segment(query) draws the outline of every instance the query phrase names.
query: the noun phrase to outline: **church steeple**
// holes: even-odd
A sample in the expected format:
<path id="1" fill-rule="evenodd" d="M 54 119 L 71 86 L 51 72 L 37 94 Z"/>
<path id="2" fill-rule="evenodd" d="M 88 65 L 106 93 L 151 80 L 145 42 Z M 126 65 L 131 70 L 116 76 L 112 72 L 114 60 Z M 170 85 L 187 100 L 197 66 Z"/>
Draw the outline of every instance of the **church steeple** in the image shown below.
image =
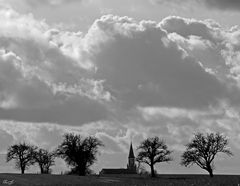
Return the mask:
<path id="1" fill-rule="evenodd" d="M 135 158 L 132 145 L 132 141 L 131 143 L 129 153 L 128 159 L 129 158 Z"/>
<path id="2" fill-rule="evenodd" d="M 132 141 L 131 143 L 129 152 L 128 161 L 127 169 L 132 173 L 136 173 L 136 168 L 135 161 L 134 150 L 133 152 Z"/>

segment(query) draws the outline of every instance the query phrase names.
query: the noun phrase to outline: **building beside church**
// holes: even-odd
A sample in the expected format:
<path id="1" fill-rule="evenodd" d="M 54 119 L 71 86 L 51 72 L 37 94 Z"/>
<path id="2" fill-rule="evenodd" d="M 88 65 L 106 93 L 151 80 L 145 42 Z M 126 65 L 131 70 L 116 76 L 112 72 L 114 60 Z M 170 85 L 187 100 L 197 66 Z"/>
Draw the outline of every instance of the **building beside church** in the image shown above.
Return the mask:
<path id="1" fill-rule="evenodd" d="M 132 144 L 133 143 L 131 143 L 129 151 L 128 162 L 127 167 L 126 169 L 122 168 L 112 169 L 102 169 L 99 174 L 101 175 L 112 174 L 137 174 L 137 170 L 135 162 L 135 158 L 133 149 Z"/>

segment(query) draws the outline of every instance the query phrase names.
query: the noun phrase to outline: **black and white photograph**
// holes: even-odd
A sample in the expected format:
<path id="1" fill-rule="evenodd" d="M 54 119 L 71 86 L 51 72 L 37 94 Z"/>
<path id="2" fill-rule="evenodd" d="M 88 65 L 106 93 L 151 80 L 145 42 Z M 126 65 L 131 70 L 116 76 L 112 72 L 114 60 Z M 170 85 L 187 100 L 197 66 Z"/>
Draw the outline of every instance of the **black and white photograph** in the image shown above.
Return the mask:
<path id="1" fill-rule="evenodd" d="M 240 0 L 0 0 L 0 185 L 25 186 L 240 186 Z"/>

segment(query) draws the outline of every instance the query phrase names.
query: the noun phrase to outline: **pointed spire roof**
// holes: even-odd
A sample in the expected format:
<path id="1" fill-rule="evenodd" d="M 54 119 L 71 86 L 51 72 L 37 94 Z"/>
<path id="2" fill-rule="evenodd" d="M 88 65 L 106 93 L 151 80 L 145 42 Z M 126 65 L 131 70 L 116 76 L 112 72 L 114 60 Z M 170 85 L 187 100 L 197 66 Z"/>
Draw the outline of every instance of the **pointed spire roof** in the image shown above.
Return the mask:
<path id="1" fill-rule="evenodd" d="M 135 158 L 132 145 L 132 141 L 131 143 L 129 153 L 128 159 L 129 158 Z"/>

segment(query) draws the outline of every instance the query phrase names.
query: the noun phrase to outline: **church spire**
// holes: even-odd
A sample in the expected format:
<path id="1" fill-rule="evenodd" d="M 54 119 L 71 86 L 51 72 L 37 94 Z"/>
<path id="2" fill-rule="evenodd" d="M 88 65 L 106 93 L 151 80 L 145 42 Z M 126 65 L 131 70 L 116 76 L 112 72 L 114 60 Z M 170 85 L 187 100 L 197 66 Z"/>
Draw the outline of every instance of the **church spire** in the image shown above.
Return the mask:
<path id="1" fill-rule="evenodd" d="M 127 168 L 130 172 L 128 173 L 134 173 L 135 175 L 136 171 L 135 158 L 133 149 L 132 145 L 132 141 L 131 143 L 129 153 L 128 159 L 128 163 Z"/>
<path id="2" fill-rule="evenodd" d="M 132 141 L 131 143 L 129 153 L 128 159 L 129 158 L 135 158 L 132 145 Z"/>

